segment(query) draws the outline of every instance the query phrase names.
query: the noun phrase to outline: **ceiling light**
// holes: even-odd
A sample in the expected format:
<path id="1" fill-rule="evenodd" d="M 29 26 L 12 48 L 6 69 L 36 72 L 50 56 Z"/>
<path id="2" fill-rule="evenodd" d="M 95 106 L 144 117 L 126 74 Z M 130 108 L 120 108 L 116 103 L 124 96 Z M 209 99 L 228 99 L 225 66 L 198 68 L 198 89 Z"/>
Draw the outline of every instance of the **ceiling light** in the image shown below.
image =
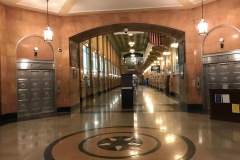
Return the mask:
<path id="1" fill-rule="evenodd" d="M 172 43 L 171 46 L 173 48 L 178 48 L 178 43 Z"/>
<path id="2" fill-rule="evenodd" d="M 50 27 L 49 26 L 49 22 L 48 7 L 48 1 L 50 0 L 46 0 L 47 2 L 47 23 L 48 27 L 45 29 L 44 34 L 44 41 L 47 42 L 52 42 L 53 33 Z"/>
<path id="3" fill-rule="evenodd" d="M 164 51 L 166 52 L 163 52 L 163 55 L 167 56 L 171 54 L 172 53 L 168 51 Z"/>
<path id="4" fill-rule="evenodd" d="M 130 49 L 130 53 L 134 53 L 136 51 L 134 49 Z"/>
<path id="5" fill-rule="evenodd" d="M 131 41 L 129 43 L 130 47 L 133 47 L 135 44 L 135 42 Z"/>
<path id="6" fill-rule="evenodd" d="M 204 20 L 203 15 L 203 0 L 202 1 L 202 18 L 198 25 L 199 35 L 206 35 L 208 32 L 208 23 Z"/>

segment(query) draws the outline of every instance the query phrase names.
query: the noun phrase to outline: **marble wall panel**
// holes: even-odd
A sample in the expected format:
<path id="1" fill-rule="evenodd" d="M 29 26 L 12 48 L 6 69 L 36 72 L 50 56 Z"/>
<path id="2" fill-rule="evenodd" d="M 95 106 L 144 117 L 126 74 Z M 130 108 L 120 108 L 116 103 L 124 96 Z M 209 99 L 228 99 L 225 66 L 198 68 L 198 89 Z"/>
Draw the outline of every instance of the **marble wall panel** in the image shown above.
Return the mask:
<path id="1" fill-rule="evenodd" d="M 237 0 L 226 0 L 228 1 L 224 0 L 221 0 L 219 6 L 220 4 L 219 8 L 221 13 L 222 12 L 229 11 L 230 10 L 234 8 L 235 8 L 235 1 Z"/>
<path id="2" fill-rule="evenodd" d="M 6 61 L 4 61 L 6 58 L 4 54 L 6 51 L 5 34 L 6 36 L 6 13 L 5 15 L 6 11 L 5 9 L 6 7 L 2 4 L 0 2 L 0 25 L 1 23 L 0 28 L 0 86 L 2 86 L 2 77 L 3 79 L 6 75 Z M 3 88 L 0 88 L 0 93 L 1 99 L 0 97 L 0 102 L 2 105 L 3 98 L 5 98 L 7 98 L 2 96 L 4 95 L 1 93 L 5 93 L 4 92 Z M 5 111 L 4 110 L 3 107 L 0 107 L 0 114 Z M 2 62 L 3 61 L 5 62 Z"/>
<path id="3" fill-rule="evenodd" d="M 179 76 L 177 75 L 175 75 L 171 78 L 170 79 L 169 84 L 170 84 L 169 88 L 170 86 L 170 92 L 173 93 L 180 95 L 179 94 Z"/>

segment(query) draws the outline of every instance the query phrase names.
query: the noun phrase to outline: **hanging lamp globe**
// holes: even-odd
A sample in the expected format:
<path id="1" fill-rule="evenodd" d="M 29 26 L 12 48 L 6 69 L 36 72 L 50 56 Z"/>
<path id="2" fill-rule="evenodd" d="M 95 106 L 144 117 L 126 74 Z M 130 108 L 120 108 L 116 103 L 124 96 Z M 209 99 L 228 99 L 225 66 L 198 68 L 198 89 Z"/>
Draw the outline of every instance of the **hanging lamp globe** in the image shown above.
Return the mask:
<path id="1" fill-rule="evenodd" d="M 206 35 L 208 32 L 208 23 L 203 19 L 202 18 L 198 25 L 198 29 L 199 35 Z"/>
<path id="2" fill-rule="evenodd" d="M 44 41 L 47 42 L 52 42 L 53 38 L 53 33 L 50 27 L 47 27 L 44 32 Z"/>
<path id="3" fill-rule="evenodd" d="M 45 0 L 47 1 L 47 22 L 48 26 L 44 31 L 44 41 L 47 42 L 52 42 L 53 38 L 53 32 L 49 26 L 49 21 L 48 8 L 48 4 L 49 0 Z"/>
<path id="4" fill-rule="evenodd" d="M 198 25 L 198 29 L 199 35 L 203 35 L 203 36 L 207 34 L 208 32 L 208 23 L 204 20 L 203 15 L 203 0 L 202 1 L 202 6 L 201 4 L 202 10 L 202 18 L 199 23 Z"/>

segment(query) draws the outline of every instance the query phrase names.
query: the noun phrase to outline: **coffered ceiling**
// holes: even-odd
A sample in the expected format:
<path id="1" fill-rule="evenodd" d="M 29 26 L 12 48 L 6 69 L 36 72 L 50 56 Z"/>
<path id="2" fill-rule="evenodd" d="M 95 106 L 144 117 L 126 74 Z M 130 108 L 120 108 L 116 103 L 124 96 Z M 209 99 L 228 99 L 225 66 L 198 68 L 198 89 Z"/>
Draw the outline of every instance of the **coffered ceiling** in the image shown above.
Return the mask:
<path id="1" fill-rule="evenodd" d="M 180 9 L 189 8 L 193 8 L 197 6 L 201 5 L 202 0 L 49 0 L 49 10 L 51 14 L 64 15 L 62 16 L 76 15 L 94 13 L 114 12 L 121 11 L 126 11 L 147 10 Z M 46 12 L 46 4 L 47 4 L 46 0 L 0 0 L 0 2 L 6 5 L 38 11 L 42 12 Z M 204 0 L 204 3 L 208 3 L 216 0 Z"/>

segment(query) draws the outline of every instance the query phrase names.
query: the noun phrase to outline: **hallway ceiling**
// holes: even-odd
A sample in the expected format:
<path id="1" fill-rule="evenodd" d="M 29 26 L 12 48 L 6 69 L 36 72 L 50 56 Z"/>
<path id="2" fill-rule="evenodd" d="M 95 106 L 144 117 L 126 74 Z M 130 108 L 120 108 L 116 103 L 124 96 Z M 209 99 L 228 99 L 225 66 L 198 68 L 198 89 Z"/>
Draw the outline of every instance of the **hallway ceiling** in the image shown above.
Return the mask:
<path id="1" fill-rule="evenodd" d="M 137 52 L 143 53 L 145 50 L 147 46 L 148 42 L 148 32 L 143 32 L 143 34 L 134 34 L 131 36 L 127 35 L 129 34 L 118 35 L 114 35 L 114 33 L 111 33 L 107 35 L 110 40 L 113 43 L 114 47 L 119 51 L 117 52 L 122 52 L 129 53 L 129 50 L 132 48 Z M 131 41 L 135 42 L 135 45 L 132 47 L 130 47 L 129 44 L 130 40 Z"/>
<path id="2" fill-rule="evenodd" d="M 178 9 L 193 8 L 197 6 L 201 5 L 202 0 L 130 0 L 132 1 L 126 0 L 101 0 L 101 3 L 95 0 L 49 0 L 49 10 L 51 14 L 61 15 L 65 16 L 74 15 L 79 15 L 83 14 L 111 12 L 124 11 L 149 10 Z M 47 3 L 46 0 L 0 0 L 0 3 L 10 6 L 18 7 L 19 8 L 23 8 L 36 11 L 45 12 Z M 204 3 L 208 3 L 216 0 L 204 0 Z"/>

